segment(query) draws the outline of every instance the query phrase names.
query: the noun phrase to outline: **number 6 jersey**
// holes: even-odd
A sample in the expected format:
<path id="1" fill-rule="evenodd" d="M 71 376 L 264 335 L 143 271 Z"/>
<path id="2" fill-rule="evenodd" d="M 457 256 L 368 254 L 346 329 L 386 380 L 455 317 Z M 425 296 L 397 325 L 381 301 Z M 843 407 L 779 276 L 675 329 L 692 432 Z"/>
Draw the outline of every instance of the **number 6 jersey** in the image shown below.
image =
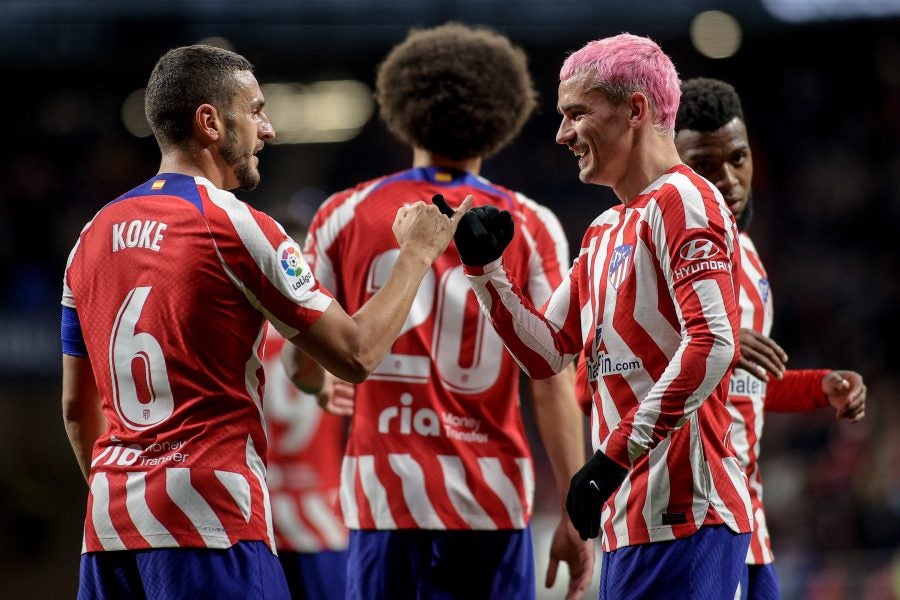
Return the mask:
<path id="1" fill-rule="evenodd" d="M 297 246 L 275 221 L 200 177 L 162 173 L 104 207 L 84 229 L 69 258 L 63 286 L 63 352 L 89 356 L 108 427 L 94 445 L 83 550 L 89 551 L 175 547 L 226 548 L 242 540 L 262 540 L 274 548 L 271 511 L 265 484 L 266 439 L 261 402 L 263 383 L 260 359 L 265 319 L 271 320 L 285 338 L 306 330 L 328 306 L 332 299 L 319 288 Z"/>
<path id="2" fill-rule="evenodd" d="M 519 410 L 519 369 L 482 313 L 464 274 L 456 249 L 451 245 L 425 276 L 400 335 L 379 367 L 356 389 L 355 410 L 342 468 L 341 505 L 346 525 L 353 529 L 426 529 L 483 530 L 524 528 L 529 521 L 534 485 L 533 466 Z M 399 207 L 441 193 L 454 208 L 470 193 L 477 205 L 492 204 L 515 215 L 517 233 L 505 255 L 516 276 L 536 304 L 542 304 L 563 278 L 562 264 L 568 263 L 568 247 L 557 218 L 547 209 L 522 196 L 475 175 L 430 167 L 410 169 L 362 184 L 333 196 L 317 211 L 304 250 L 318 279 L 352 315 L 384 284 L 399 251 L 391 228 Z"/>

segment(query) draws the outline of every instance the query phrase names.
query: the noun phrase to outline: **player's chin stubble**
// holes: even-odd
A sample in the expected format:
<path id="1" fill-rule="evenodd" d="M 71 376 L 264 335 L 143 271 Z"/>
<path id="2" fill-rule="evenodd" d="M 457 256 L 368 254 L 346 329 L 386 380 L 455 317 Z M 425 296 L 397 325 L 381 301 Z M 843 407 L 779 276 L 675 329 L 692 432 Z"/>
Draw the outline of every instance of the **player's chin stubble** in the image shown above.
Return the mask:
<path id="1" fill-rule="evenodd" d="M 250 191 L 256 188 L 260 182 L 260 176 L 258 170 L 252 165 L 253 152 L 242 154 L 236 150 L 234 140 L 228 139 L 226 145 L 219 148 L 220 155 L 226 163 L 234 169 L 235 176 L 238 181 L 238 188 L 245 191 Z"/>

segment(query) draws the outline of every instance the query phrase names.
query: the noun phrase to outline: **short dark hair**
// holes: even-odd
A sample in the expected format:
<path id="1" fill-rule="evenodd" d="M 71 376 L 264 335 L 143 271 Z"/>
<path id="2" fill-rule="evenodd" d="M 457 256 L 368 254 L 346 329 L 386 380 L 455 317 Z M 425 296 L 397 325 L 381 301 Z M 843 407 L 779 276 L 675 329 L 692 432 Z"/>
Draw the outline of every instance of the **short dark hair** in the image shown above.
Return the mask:
<path id="1" fill-rule="evenodd" d="M 705 132 L 714 131 L 724 126 L 737 117 L 744 121 L 741 100 L 733 86 L 723 81 L 709 78 L 693 78 L 682 82 L 682 93 L 680 105 L 677 113 L 675 129 L 679 131 L 683 129 L 688 129 Z"/>
<path id="2" fill-rule="evenodd" d="M 393 48 L 377 69 L 376 96 L 382 118 L 391 132 L 404 142 L 455 160 L 491 156 L 513 140 L 536 107 L 537 95 L 529 72 L 525 52 L 506 37 L 486 27 L 473 27 L 452 22 L 430 29 L 412 29 L 405 40 Z"/>
<path id="3" fill-rule="evenodd" d="M 159 145 L 164 150 L 174 147 L 184 147 L 192 129 L 191 123 L 198 106 L 208 103 L 223 111 L 228 109 L 238 89 L 238 83 L 234 75 L 240 71 L 254 71 L 251 63 L 241 55 L 221 48 L 203 45 L 192 45 L 169 50 L 157 62 L 151 74 L 145 93 L 145 114 Z"/>

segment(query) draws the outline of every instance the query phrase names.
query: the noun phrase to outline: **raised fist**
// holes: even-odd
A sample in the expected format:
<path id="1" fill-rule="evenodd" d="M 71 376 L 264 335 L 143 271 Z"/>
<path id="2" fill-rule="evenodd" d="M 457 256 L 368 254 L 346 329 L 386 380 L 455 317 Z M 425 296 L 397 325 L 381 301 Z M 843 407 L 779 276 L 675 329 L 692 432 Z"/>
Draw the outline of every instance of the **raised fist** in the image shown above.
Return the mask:
<path id="1" fill-rule="evenodd" d="M 462 217 L 454 235 L 458 252 L 463 263 L 470 266 L 483 266 L 499 258 L 514 236 L 514 222 L 511 214 L 507 210 L 502 211 L 491 205 L 487 205 L 469 209 Z M 436 194 L 432 201 L 444 215 L 451 216 L 455 213 L 448 205 L 441 194 Z"/>

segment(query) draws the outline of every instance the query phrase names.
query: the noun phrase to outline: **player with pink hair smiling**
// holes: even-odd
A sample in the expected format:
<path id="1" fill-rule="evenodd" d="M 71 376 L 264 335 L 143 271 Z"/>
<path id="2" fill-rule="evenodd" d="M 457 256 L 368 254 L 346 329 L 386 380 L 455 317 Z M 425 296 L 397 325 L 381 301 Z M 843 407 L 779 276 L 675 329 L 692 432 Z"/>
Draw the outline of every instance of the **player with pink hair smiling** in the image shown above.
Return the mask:
<path id="1" fill-rule="evenodd" d="M 542 309 L 534 306 L 521 293 L 507 269 L 502 252 L 515 233 L 511 216 L 484 207 L 472 208 L 463 218 L 454 238 L 482 308 L 516 359 L 532 378 L 553 375 L 582 354 L 592 402 L 592 442 L 595 453 L 571 480 L 567 501 L 568 514 L 583 540 L 603 534 L 600 598 L 732 598 L 736 592 L 752 526 L 747 481 L 730 444 L 731 418 L 725 405 L 728 376 L 737 359 L 736 263 L 739 259 L 736 224 L 718 189 L 682 163 L 675 146 L 673 129 L 680 96 L 680 79 L 669 57 L 651 39 L 623 34 L 591 42 L 568 57 L 561 70 L 557 104 L 562 120 L 555 140 L 576 154 L 581 182 L 611 187 L 622 202 L 599 215 L 584 234 L 578 259 Z"/>
<path id="2" fill-rule="evenodd" d="M 652 125 L 661 133 L 673 135 L 681 92 L 679 87 L 680 81 L 669 57 L 651 40 L 627 34 L 590 42 L 580 50 L 570 55 L 561 68 L 560 75 L 561 83 L 577 76 L 589 73 L 593 74 L 589 88 L 606 92 L 611 104 L 620 104 L 636 88 L 641 89 L 655 109 L 652 118 Z"/>

